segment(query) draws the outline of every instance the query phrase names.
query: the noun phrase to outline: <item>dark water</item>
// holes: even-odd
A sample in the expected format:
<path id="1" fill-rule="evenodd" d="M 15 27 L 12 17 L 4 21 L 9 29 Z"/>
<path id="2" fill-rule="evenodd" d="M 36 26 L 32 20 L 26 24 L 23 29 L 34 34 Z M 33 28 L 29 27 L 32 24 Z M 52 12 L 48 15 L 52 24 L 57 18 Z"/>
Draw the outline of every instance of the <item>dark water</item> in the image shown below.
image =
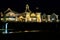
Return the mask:
<path id="1" fill-rule="evenodd" d="M 10 29 L 14 29 L 14 31 L 17 31 L 22 30 L 20 31 L 29 30 L 42 30 L 45 31 L 43 30 L 52 31 L 57 31 L 59 28 L 60 30 L 59 23 L 53 23 L 55 22 L 51 23 L 28 23 L 22 22 L 24 23 L 20 22 L 8 22 L 8 26 L 7 24 L 9 30 Z M 5 28 L 6 22 L 1 22 L 0 25 L 0 29 L 3 28 L 1 29 Z"/>
<path id="2" fill-rule="evenodd" d="M 42 39 L 42 40 L 45 39 L 48 40 L 48 39 L 56 39 L 56 36 L 55 33 L 51 33 L 49 32 L 49 33 L 46 33 L 44 32 L 42 33 L 40 32 L 40 33 L 17 33 L 17 34 L 2 34 L 2 35 L 0 35 L 1 37 L 0 38 L 1 40 L 32 40 L 32 39 L 35 40 L 36 39 L 36 40 L 39 40 Z M 50 33 L 50 34 L 49 33 Z M 53 35 L 52 35 L 53 34 Z"/>
<path id="3" fill-rule="evenodd" d="M 54 32 L 56 32 L 54 33 L 59 32 L 60 27 L 59 23 L 23 23 L 19 22 L 21 23 L 17 22 L 8 22 L 8 29 L 15 29 L 10 31 L 17 31 L 22 30 L 20 31 L 29 30 L 40 30 L 40 32 L 35 33 L 37 32 L 32 33 L 34 32 L 28 33 L 23 33 L 25 32 L 20 33 L 16 33 L 8 34 L 1 34 L 0 32 L 0 39 L 3 40 L 26 40 L 24 39 L 30 40 L 28 39 L 32 40 L 31 39 L 35 40 L 36 38 L 36 40 L 40 39 L 44 40 L 42 39 L 47 39 L 47 40 L 51 37 L 48 36 L 52 36 L 50 35 Z M 2 24 L 4 27 L 6 23 L 2 22 L 0 24 L 0 28 L 2 28 Z M 55 38 L 54 39 L 57 37 L 53 34 Z M 51 34 L 48 33 L 53 32 Z M 53 36 L 52 37 L 53 39 Z"/>

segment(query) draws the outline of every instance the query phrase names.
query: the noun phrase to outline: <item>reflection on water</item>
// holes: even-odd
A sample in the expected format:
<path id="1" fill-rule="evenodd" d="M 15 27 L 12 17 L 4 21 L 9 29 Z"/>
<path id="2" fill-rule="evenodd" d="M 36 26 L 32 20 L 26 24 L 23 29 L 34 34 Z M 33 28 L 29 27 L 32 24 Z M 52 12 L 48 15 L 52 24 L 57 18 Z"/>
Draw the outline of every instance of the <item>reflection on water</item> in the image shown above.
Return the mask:
<path id="1" fill-rule="evenodd" d="M 3 23 L 4 22 L 0 23 L 0 33 L 6 34 L 13 33 L 18 33 L 31 32 L 49 32 L 50 31 L 55 32 L 56 29 L 57 31 L 57 28 L 59 24 L 60 23 L 18 23 L 16 22 L 15 24 L 15 22 Z"/>
<path id="2" fill-rule="evenodd" d="M 2 32 L 2 29 L 0 29 L 0 30 L 2 34 L 6 34 L 18 33 L 23 33 L 34 32 L 50 32 L 47 30 L 26 30 L 22 31 L 22 30 L 17 31 L 13 31 L 14 30 L 12 29 L 6 29 L 8 30 L 7 32 L 7 33 L 6 32 Z M 9 31 L 10 30 L 12 30 L 12 31 Z M 54 32 L 53 30 L 52 32 Z"/>
<path id="3" fill-rule="evenodd" d="M 30 30 L 20 31 L 22 30 L 18 31 L 12 32 L 14 31 L 11 29 L 9 29 L 5 30 L 7 29 L 0 29 L 1 33 L 6 34 L 16 33 L 20 33 L 29 32 L 40 32 L 40 30 Z M 8 31 L 6 30 L 12 30 L 13 31 Z M 4 31 L 4 32 L 3 33 L 3 31 Z"/>
<path id="4" fill-rule="evenodd" d="M 6 23 L 5 26 L 5 32 L 2 32 L 7 34 L 8 32 L 8 28 L 7 30 L 8 25 L 7 27 L 8 23 Z"/>

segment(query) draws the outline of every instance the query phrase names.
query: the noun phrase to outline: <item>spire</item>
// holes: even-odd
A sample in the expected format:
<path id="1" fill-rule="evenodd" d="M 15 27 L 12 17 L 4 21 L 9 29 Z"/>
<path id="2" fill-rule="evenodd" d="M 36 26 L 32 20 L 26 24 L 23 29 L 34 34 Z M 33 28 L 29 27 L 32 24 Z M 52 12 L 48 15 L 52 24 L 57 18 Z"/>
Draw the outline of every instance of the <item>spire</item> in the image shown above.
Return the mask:
<path id="1" fill-rule="evenodd" d="M 29 8 L 29 5 L 27 3 L 26 6 L 25 12 L 31 12 Z"/>

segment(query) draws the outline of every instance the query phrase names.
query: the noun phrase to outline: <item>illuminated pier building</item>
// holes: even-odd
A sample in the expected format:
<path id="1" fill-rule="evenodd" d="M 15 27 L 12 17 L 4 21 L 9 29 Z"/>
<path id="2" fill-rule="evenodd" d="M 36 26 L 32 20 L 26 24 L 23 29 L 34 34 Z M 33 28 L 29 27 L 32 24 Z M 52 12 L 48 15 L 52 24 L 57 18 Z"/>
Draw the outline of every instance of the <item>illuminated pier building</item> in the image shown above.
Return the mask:
<path id="1" fill-rule="evenodd" d="M 1 21 L 7 21 L 20 22 L 51 22 L 56 21 L 54 22 L 59 22 L 58 15 L 57 15 L 54 13 L 50 15 L 46 15 L 45 13 L 43 14 L 40 12 L 35 12 L 37 13 L 32 12 L 29 8 L 29 5 L 27 3 L 26 6 L 25 12 L 19 13 L 14 11 L 9 8 L 4 12 L 4 15 L 1 11 Z"/>
<path id="2" fill-rule="evenodd" d="M 30 9 L 28 4 L 26 4 L 26 9 L 25 9 L 25 12 L 20 13 L 16 12 L 10 9 L 9 7 L 4 13 L 0 12 L 1 17 L 0 18 L 2 22 L 6 22 L 6 24 L 5 24 L 5 29 L 4 29 L 5 31 L 2 32 L 7 34 L 8 33 L 8 27 L 10 27 L 11 25 L 8 25 L 8 23 L 7 22 L 38 22 L 38 23 L 41 23 L 41 22 L 59 22 L 59 18 L 58 17 L 60 16 L 55 14 L 54 12 L 53 14 L 50 15 L 48 14 L 47 16 L 45 13 L 43 14 L 41 12 L 33 12 Z M 18 28 L 16 25 L 17 25 L 18 23 L 17 24 L 12 24 L 16 26 L 16 29 L 15 28 L 15 26 L 13 31 L 16 31 L 16 29 L 19 30 L 23 28 L 25 24 L 23 25 L 22 23 L 19 24 Z M 29 26 L 28 27 L 30 27 L 30 28 L 35 30 L 34 27 L 36 27 L 36 29 L 37 29 L 36 25 L 33 24 L 34 26 L 31 27 L 31 25 L 30 24 L 28 24 Z M 24 32 L 29 32 L 28 30 L 25 30 Z M 30 31 L 30 32 L 36 32 L 32 30 L 32 31 Z M 40 24 L 38 24 L 39 26 L 38 27 L 40 27 Z M 45 25 L 43 25 L 45 29 Z M 28 28 L 24 28 L 24 29 L 28 29 Z M 37 33 L 39 30 L 37 30 Z M 42 29 L 43 27 L 41 27 Z M 20 31 L 20 32 L 22 32 Z M 38 9 L 38 8 L 37 8 Z M 8 26 L 7 26 L 8 25 Z M 33 27 L 33 28 L 32 28 Z M 39 28 L 38 28 L 39 29 Z"/>

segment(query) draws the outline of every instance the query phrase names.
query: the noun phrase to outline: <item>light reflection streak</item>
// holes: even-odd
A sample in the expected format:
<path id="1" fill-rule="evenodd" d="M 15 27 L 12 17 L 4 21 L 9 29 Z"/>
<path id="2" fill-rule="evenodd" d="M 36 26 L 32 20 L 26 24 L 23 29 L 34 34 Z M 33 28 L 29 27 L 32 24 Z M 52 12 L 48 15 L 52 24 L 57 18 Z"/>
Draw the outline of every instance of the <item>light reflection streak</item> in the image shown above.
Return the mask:
<path id="1" fill-rule="evenodd" d="M 5 32 L 2 32 L 6 34 L 8 33 L 8 28 L 7 30 L 8 25 L 7 27 L 8 23 L 6 23 L 5 26 Z"/>

